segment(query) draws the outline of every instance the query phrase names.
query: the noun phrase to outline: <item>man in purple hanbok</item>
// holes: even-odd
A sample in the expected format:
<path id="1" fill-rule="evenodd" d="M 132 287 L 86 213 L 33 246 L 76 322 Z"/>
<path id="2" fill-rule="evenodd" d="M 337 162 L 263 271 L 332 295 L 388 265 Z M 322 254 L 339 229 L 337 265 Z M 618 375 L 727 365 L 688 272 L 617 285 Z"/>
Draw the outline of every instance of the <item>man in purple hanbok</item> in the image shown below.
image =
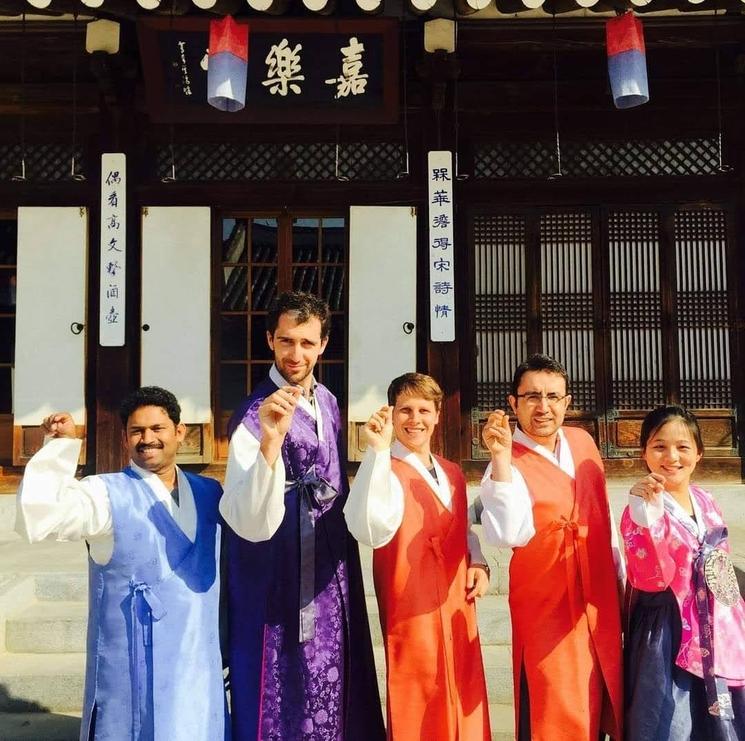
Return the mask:
<path id="1" fill-rule="evenodd" d="M 336 398 L 313 378 L 313 370 L 327 343 L 330 317 L 327 305 L 312 295 L 300 293 L 280 294 L 267 318 L 267 339 L 276 359 L 267 379 L 260 383 L 231 420 L 229 459 L 220 511 L 233 532 L 227 533 L 227 551 L 231 703 L 235 741 L 377 741 L 385 738 L 378 693 L 357 545 L 348 532 L 343 514 L 347 493 L 346 473 L 339 445 L 341 423 Z"/>

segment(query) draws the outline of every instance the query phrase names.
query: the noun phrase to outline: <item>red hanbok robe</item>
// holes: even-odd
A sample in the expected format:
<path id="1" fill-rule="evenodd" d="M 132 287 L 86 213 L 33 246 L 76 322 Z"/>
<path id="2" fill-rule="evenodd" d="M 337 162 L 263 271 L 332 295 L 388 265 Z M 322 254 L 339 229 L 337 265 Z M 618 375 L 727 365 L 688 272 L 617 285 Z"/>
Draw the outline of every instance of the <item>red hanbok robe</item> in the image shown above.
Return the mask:
<path id="1" fill-rule="evenodd" d="M 422 475 L 412 466 L 402 460 L 392 459 L 392 470 L 402 485 L 405 500 L 402 524 L 391 541 L 374 551 L 373 570 L 386 656 L 387 674 L 387 720 L 388 738 L 394 741 L 490 741 L 487 696 L 474 603 L 466 601 L 467 539 L 468 519 L 465 481 L 459 466 L 438 457 L 438 462 L 447 476 L 452 493 L 452 512 L 444 507 Z"/>
<path id="2" fill-rule="evenodd" d="M 574 480 L 543 456 L 518 443 L 513 443 L 512 462 L 525 479 L 533 504 L 535 534 L 525 546 L 514 548 L 510 569 L 510 603 L 513 631 L 513 659 L 516 724 L 520 723 L 521 678 L 524 671 L 529 700 L 531 741 L 596 741 L 601 730 L 619 741 L 622 736 L 623 701 L 622 694 L 622 652 L 618 579 L 612 555 L 610 515 L 602 462 L 591 436 L 578 428 L 563 428 L 576 467 Z"/>

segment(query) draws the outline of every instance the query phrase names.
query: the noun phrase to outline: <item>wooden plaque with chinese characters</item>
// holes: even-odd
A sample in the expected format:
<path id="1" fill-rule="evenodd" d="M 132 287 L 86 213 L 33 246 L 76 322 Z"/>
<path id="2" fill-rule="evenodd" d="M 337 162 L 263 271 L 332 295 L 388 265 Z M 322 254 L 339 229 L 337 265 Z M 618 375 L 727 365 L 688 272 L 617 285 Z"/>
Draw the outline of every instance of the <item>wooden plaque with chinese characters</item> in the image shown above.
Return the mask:
<path id="1" fill-rule="evenodd" d="M 393 19 L 328 20 L 324 19 L 250 19 L 246 101 L 245 109 L 228 114 L 212 108 L 207 102 L 207 57 L 209 18 L 145 18 L 138 25 L 145 80 L 148 112 L 154 122 L 239 123 L 395 123 L 398 115 L 398 23 Z"/>

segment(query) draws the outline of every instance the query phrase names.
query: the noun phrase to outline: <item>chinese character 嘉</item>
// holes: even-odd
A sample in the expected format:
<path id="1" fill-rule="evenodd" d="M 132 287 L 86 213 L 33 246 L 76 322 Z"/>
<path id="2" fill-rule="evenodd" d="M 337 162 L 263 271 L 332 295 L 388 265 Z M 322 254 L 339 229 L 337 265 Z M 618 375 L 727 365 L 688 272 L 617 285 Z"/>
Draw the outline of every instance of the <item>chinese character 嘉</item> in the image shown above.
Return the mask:
<path id="1" fill-rule="evenodd" d="M 433 286 L 435 294 L 448 294 L 453 288 L 451 282 L 447 281 L 443 281 L 439 282 L 435 282 Z"/>
<path id="2" fill-rule="evenodd" d="M 299 52 L 302 48 L 301 44 L 296 44 L 294 48 L 290 48 L 287 39 L 283 38 L 279 45 L 272 45 L 270 51 L 265 60 L 268 67 L 267 79 L 261 82 L 264 86 L 268 86 L 271 94 L 287 95 L 289 90 L 297 94 L 301 94 L 301 89 L 297 82 L 304 81 L 306 76 L 299 74 L 302 70 Z"/>
<path id="3" fill-rule="evenodd" d="M 440 272 L 449 271 L 451 265 L 451 261 L 441 258 L 437 260 L 433 263 L 434 269 Z"/>
<path id="4" fill-rule="evenodd" d="M 435 312 L 437 318 L 447 318 L 452 310 L 449 305 L 441 305 L 437 304 L 434 308 Z"/>
<path id="5" fill-rule="evenodd" d="M 368 73 L 361 73 L 362 67 L 362 54 L 365 46 L 355 37 L 350 37 L 349 46 L 340 48 L 343 57 L 342 68 L 342 74 L 337 78 L 325 79 L 326 84 L 337 86 L 335 98 L 364 94 L 368 77 Z"/>
<path id="6" fill-rule="evenodd" d="M 448 168 L 433 168 L 432 173 L 432 179 L 435 181 L 441 180 L 444 181 L 449 181 L 450 179 Z"/>
<path id="7" fill-rule="evenodd" d="M 447 214 L 438 214 L 433 217 L 433 221 L 432 226 L 435 228 L 446 228 L 450 223 L 449 219 Z"/>

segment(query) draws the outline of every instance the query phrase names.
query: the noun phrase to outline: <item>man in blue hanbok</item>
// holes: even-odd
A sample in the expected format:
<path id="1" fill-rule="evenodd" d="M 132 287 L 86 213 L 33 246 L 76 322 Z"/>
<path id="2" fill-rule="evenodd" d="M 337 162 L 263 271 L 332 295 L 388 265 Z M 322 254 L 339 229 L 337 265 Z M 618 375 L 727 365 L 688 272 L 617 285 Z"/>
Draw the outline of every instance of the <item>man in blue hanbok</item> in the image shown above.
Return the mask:
<path id="1" fill-rule="evenodd" d="M 32 543 L 49 537 L 62 541 L 87 541 L 89 550 L 89 609 L 85 692 L 80 741 L 224 741 L 228 730 L 218 628 L 220 531 L 218 505 L 222 490 L 216 481 L 181 471 L 174 462 L 185 432 L 176 398 L 167 390 L 145 386 L 125 398 L 120 409 L 130 464 L 119 473 L 90 476 L 78 481 L 74 477 L 81 444 L 69 413 L 52 414 L 43 421 L 47 444 L 28 462 L 18 496 L 16 529 Z"/>
<path id="2" fill-rule="evenodd" d="M 243 741 L 378 741 L 385 738 L 379 700 L 356 541 L 349 535 L 343 513 L 347 492 L 345 459 L 340 450 L 341 423 L 336 398 L 312 377 L 314 368 L 327 343 L 330 318 L 327 304 L 308 293 L 290 293 L 279 296 L 267 319 L 267 339 L 275 360 L 268 377 L 255 388 L 231 422 L 231 441 L 221 513 L 233 532 L 227 534 L 231 696 L 234 740 Z"/>

